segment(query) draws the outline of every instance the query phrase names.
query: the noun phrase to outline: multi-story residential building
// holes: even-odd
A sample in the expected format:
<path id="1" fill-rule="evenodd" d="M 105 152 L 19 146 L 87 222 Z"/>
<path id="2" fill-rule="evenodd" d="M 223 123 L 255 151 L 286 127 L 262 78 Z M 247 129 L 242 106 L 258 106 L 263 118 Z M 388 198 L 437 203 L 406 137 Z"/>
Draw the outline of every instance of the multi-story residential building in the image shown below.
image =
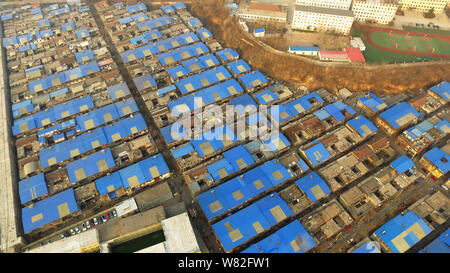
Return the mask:
<path id="1" fill-rule="evenodd" d="M 281 22 L 285 23 L 287 16 L 286 8 L 280 5 L 268 4 L 258 3 L 252 2 L 248 5 L 241 5 L 237 11 L 237 15 L 241 18 L 249 20 L 267 20 Z"/>
<path id="2" fill-rule="evenodd" d="M 354 15 L 352 11 L 342 9 L 330 8 L 311 6 L 297 5 L 295 9 L 292 26 L 293 29 L 328 32 L 334 32 L 339 34 L 348 35 L 351 29 L 354 19 Z"/>
<path id="3" fill-rule="evenodd" d="M 352 0 L 296 0 L 296 5 L 312 6 L 317 7 L 329 8 L 336 9 L 340 9 L 349 10 L 352 2 Z"/>
<path id="4" fill-rule="evenodd" d="M 387 24 L 393 20 L 399 5 L 397 0 L 353 0 L 352 10 L 355 16 L 355 20 L 362 21 L 370 21 L 375 22 L 381 24 Z"/>
<path id="5" fill-rule="evenodd" d="M 419 11 L 428 11 L 433 8 L 435 13 L 442 13 L 446 6 L 449 4 L 449 0 L 398 0 L 399 3 L 402 9 L 415 9 Z"/>

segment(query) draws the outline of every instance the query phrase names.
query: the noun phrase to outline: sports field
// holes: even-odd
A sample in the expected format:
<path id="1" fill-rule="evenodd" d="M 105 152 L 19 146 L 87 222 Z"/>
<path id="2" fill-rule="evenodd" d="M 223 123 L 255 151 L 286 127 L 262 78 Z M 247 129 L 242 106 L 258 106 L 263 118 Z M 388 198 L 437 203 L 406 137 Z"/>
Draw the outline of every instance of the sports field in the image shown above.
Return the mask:
<path id="1" fill-rule="evenodd" d="M 363 53 L 367 62 L 378 63 L 389 63 L 412 62 L 450 58 L 450 35 L 435 34 L 429 33 L 410 32 L 403 30 L 384 28 L 360 26 L 354 32 L 354 36 L 360 36 L 365 42 L 367 49 Z"/>

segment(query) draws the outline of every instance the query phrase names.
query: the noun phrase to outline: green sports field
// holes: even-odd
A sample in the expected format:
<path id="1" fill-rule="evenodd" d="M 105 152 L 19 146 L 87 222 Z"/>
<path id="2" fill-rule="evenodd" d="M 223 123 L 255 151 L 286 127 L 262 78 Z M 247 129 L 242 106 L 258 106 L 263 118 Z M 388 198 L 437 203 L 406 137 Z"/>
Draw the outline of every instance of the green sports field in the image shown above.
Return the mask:
<path id="1" fill-rule="evenodd" d="M 432 37 L 428 37 L 426 42 L 422 36 L 409 35 L 409 40 L 405 34 L 394 33 L 390 36 L 388 32 L 375 31 L 370 34 L 370 39 L 376 44 L 385 48 L 391 49 L 395 49 L 395 45 L 399 46 L 396 49 L 401 50 L 411 51 L 411 47 L 415 46 L 416 52 L 429 53 L 433 53 L 428 50 L 435 48 L 433 54 L 450 55 L 450 43 L 442 39 Z"/>
<path id="2" fill-rule="evenodd" d="M 367 41 L 366 36 L 366 29 L 354 28 L 352 36 L 357 37 L 361 37 L 365 43 L 366 49 L 363 53 L 367 63 L 372 63 L 376 64 L 389 63 L 418 62 L 436 60 L 442 59 L 437 57 L 415 55 L 411 54 L 395 52 L 390 51 L 381 49 L 373 46 Z M 401 39 L 397 43 L 399 47 L 401 46 L 409 48 L 409 43 L 407 39 L 404 43 L 402 37 L 389 37 L 388 32 L 378 32 L 381 34 L 385 34 L 379 37 L 375 37 L 379 35 L 374 32 L 375 36 L 372 41 L 378 45 L 383 46 L 383 42 L 390 47 L 387 48 L 392 48 L 392 39 Z M 416 47 L 416 51 L 423 50 L 426 45 L 426 42 L 422 40 Z M 441 45 L 441 41 L 433 41 L 433 44 Z M 412 39 L 423 39 L 421 38 L 410 35 Z M 437 50 L 442 52 L 442 48 L 440 47 L 434 51 L 437 52 Z M 444 50 L 443 49 L 444 53 L 447 50 L 448 44 Z M 403 34 L 397 34 L 401 36 Z"/>

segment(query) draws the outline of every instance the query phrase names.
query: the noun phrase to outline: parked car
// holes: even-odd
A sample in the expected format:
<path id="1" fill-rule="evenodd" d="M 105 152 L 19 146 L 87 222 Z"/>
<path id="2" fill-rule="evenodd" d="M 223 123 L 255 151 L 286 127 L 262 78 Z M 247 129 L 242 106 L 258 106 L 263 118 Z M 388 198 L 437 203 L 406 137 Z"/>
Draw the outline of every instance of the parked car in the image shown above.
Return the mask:
<path id="1" fill-rule="evenodd" d="M 110 217 L 109 213 L 105 213 L 107 214 L 105 215 L 107 220 L 111 219 L 110 218 Z"/>
<path id="2" fill-rule="evenodd" d="M 77 227 L 75 227 L 75 231 L 76 233 L 80 233 L 82 231 Z"/>
<path id="3" fill-rule="evenodd" d="M 82 225 L 82 230 L 85 231 L 87 230 L 86 224 L 84 222 Z"/>
<path id="4" fill-rule="evenodd" d="M 70 233 L 73 235 L 77 233 L 72 229 L 70 229 Z"/>
<path id="5" fill-rule="evenodd" d="M 94 225 L 98 225 L 99 223 L 97 219 L 98 218 L 93 218 Z"/>
<path id="6" fill-rule="evenodd" d="M 103 214 L 101 217 L 103 222 L 106 222 L 107 220 L 105 216 Z"/>
<path id="7" fill-rule="evenodd" d="M 117 212 L 114 210 L 112 213 L 114 217 L 117 217 Z"/>
<path id="8" fill-rule="evenodd" d="M 85 226 L 86 224 L 87 229 L 91 228 L 91 225 L 89 221 L 86 221 Z"/>
<path id="9" fill-rule="evenodd" d="M 63 234 L 62 233 L 60 237 L 62 238 L 65 238 L 65 235 Z"/>

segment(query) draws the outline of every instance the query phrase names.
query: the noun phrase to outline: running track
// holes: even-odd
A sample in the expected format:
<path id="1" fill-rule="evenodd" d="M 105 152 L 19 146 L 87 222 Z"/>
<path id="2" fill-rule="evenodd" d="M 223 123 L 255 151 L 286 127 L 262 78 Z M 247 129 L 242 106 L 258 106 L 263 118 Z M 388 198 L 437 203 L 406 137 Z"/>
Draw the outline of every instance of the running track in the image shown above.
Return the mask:
<path id="1" fill-rule="evenodd" d="M 357 28 L 366 30 L 365 34 L 368 42 L 373 46 L 378 49 L 398 53 L 403 53 L 413 55 L 426 56 L 430 57 L 443 58 L 450 58 L 450 55 L 437 54 L 421 52 L 412 52 L 412 51 L 396 49 L 383 47 L 378 45 L 371 40 L 370 34 L 377 31 L 381 32 L 385 32 L 389 33 L 390 32 L 394 33 L 405 34 L 409 32 L 410 35 L 421 36 L 425 36 L 430 37 L 439 38 L 446 41 L 450 44 L 450 36 L 448 35 L 434 34 L 418 32 L 408 31 L 404 30 L 394 29 L 378 27 L 373 27 L 357 25 Z"/>

